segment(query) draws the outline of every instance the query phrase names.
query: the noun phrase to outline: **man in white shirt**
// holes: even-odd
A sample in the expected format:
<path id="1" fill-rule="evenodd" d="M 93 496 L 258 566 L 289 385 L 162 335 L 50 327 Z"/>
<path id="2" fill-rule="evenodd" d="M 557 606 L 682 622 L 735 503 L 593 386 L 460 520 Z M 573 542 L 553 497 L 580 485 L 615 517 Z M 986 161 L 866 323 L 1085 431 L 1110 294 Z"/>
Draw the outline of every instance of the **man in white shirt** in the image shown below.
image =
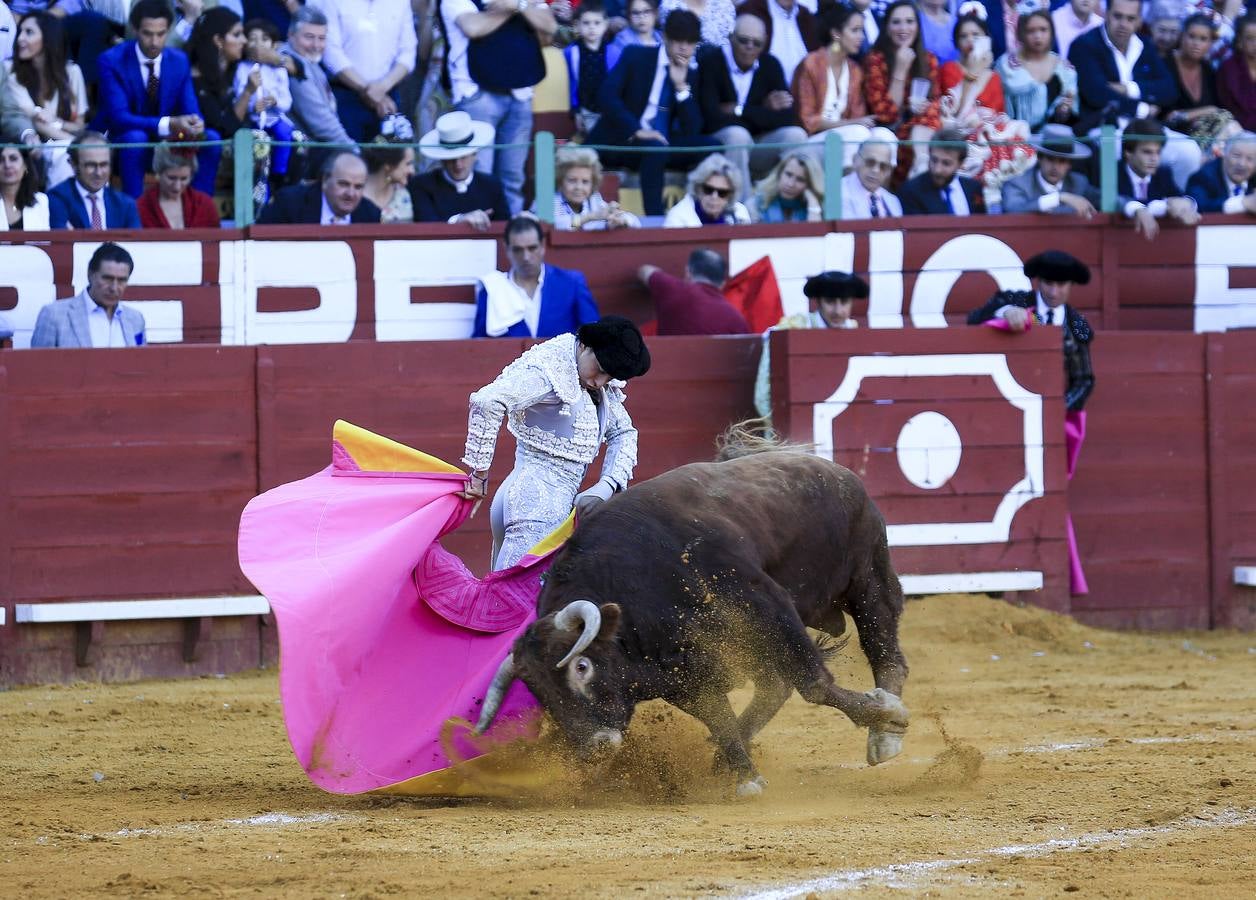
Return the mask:
<path id="1" fill-rule="evenodd" d="M 326 47 L 322 61 L 337 84 L 334 88 L 338 113 L 347 133 L 355 141 L 369 141 L 379 134 L 381 120 L 398 112 L 396 85 L 415 68 L 417 40 L 412 9 L 408 0 L 318 0 L 314 4 L 324 12 L 328 21 Z"/>
<path id="2" fill-rule="evenodd" d="M 494 128 L 497 148 L 481 151 L 476 164 L 481 171 L 493 173 L 503 184 L 512 215 L 522 211 L 526 161 L 531 140 L 533 87 L 544 78 L 545 68 L 540 48 L 549 43 L 559 25 L 544 0 L 441 0 L 440 21 L 448 43 L 446 53 L 448 88 L 455 108 Z"/>
<path id="3" fill-rule="evenodd" d="M 897 138 L 889 129 L 878 127 L 872 130 L 868 139 L 861 145 L 854 157 L 854 170 L 842 178 L 842 218 L 852 220 L 897 217 L 903 215 L 900 199 L 885 189 L 897 163 Z"/>
<path id="4" fill-rule="evenodd" d="M 93 253 L 88 266 L 88 286 L 78 296 L 57 301 L 42 308 L 39 313 L 31 339 L 31 348 L 100 348 L 141 346 L 145 343 L 143 315 L 120 304 L 133 270 L 133 260 L 127 251 L 113 243 L 104 243 Z"/>

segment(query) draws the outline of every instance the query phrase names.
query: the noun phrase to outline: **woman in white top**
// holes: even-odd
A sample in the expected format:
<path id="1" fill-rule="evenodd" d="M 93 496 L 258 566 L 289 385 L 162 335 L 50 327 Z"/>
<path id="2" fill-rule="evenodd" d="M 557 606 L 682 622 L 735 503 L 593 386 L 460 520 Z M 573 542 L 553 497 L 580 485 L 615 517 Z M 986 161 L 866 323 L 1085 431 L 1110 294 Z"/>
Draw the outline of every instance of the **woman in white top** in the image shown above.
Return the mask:
<path id="1" fill-rule="evenodd" d="M 9 104 L 30 119 L 44 149 L 44 157 L 48 184 L 55 184 L 73 175 L 66 150 L 71 140 L 84 130 L 88 103 L 83 76 L 78 66 L 66 58 L 64 27 L 61 18 L 40 10 L 23 16 L 19 23 L 13 58 L 6 63 L 10 76 L 6 81 Z"/>
<path id="2" fill-rule="evenodd" d="M 641 227 L 637 216 L 620 208 L 617 203 L 607 203 L 598 190 L 604 173 L 597 152 L 590 148 L 565 144 L 555 155 L 557 189 L 554 200 L 554 226 L 556 230 L 589 231 Z"/>
<path id="3" fill-rule="evenodd" d="M 751 220 L 747 207 L 734 199 L 741 191 L 740 174 L 738 168 L 722 154 L 715 153 L 705 158 L 689 175 L 686 195 L 667 212 L 663 224 L 665 228 L 699 227 L 705 225 L 734 224 L 748 224 Z"/>
<path id="4" fill-rule="evenodd" d="M 3 208 L 3 213 L 0 217 L 0 231 L 37 231 L 49 229 L 49 211 L 47 196 L 38 190 L 38 175 L 29 158 L 29 151 L 11 146 L 0 148 L 0 204 Z"/>

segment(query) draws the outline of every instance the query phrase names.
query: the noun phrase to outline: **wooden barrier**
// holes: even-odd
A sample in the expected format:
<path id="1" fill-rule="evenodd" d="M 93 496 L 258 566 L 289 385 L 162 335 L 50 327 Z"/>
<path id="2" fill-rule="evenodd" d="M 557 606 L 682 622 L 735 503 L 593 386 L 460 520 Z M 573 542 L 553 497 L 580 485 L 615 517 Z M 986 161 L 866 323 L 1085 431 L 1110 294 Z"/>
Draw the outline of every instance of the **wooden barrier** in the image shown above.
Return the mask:
<path id="1" fill-rule="evenodd" d="M 1058 350 L 1045 330 L 1016 339 L 983 329 L 860 331 L 837 335 L 796 331 L 773 335 L 778 424 L 793 438 L 815 440 L 817 408 L 824 414 L 835 457 L 862 474 L 888 518 L 896 564 L 916 589 L 941 589 L 963 573 L 971 590 L 1022 590 L 1040 572 L 1042 591 L 1025 596 L 1088 621 L 1128 627 L 1254 627 L 1256 589 L 1242 583 L 1256 563 L 1252 395 L 1256 380 L 1256 334 L 1099 333 L 1093 348 L 1099 384 L 1089 404 L 1089 434 L 1075 481 L 1065 487 L 1060 434 L 1062 376 Z M 255 493 L 326 466 L 331 423 L 340 416 L 456 461 L 465 433 L 465 397 L 523 349 L 522 341 L 463 342 L 0 352 L 0 686 L 81 678 L 118 679 L 230 671 L 276 660 L 274 630 L 258 615 L 216 617 L 200 608 L 185 620 L 112 620 L 106 629 L 79 622 L 18 623 L 16 612 L 48 604 L 250 595 L 253 591 L 236 564 L 235 538 L 240 510 Z M 712 454 L 714 437 L 727 423 L 749 415 L 760 340 L 731 338 L 654 338 L 652 373 L 629 388 L 629 406 L 642 433 L 639 479 Z M 1066 503 L 1071 508 L 1092 591 L 1088 597 L 1067 599 L 1062 525 Z M 482 573 L 487 562 L 487 517 L 481 515 L 450 537 L 448 545 Z M 961 439 L 960 462 L 947 473 L 954 445 L 935 439 L 916 447 L 902 436 L 946 431 L 929 413 L 944 415 Z M 492 476 L 496 482 L 508 471 L 514 442 L 503 432 Z M 991 540 L 988 527 L 1006 503 L 1015 506 L 1004 538 Z M 964 523 L 986 529 L 981 540 L 939 539 Z M 1039 438 L 1027 430 L 1029 395 L 1041 395 Z M 76 666 L 76 640 L 85 630 L 94 659 L 87 668 Z M 912 449 L 939 452 L 922 467 L 909 461 Z M 1007 360 L 1002 387 L 989 373 L 994 358 Z"/>

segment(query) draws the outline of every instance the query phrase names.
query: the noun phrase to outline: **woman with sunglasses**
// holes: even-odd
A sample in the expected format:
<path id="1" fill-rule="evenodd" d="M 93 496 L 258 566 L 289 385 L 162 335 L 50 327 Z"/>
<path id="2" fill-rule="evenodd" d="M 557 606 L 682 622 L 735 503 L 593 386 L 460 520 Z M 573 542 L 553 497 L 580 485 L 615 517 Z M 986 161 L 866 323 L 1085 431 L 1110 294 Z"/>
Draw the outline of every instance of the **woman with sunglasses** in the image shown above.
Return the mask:
<path id="1" fill-rule="evenodd" d="M 608 73 L 614 67 L 627 46 L 658 46 L 663 40 L 662 34 L 658 27 L 659 21 L 658 0 L 630 0 L 626 8 L 628 26 L 621 29 L 607 47 L 606 65 Z"/>
<path id="2" fill-rule="evenodd" d="M 928 152 L 913 153 L 913 146 L 923 146 L 941 126 L 939 110 L 939 69 L 937 58 L 924 48 L 916 7 L 911 0 L 894 0 L 886 9 L 880 34 L 865 61 L 865 93 L 869 108 L 877 123 L 894 131 L 903 144 L 898 155 L 898 180 L 917 174 L 927 168 Z"/>
<path id="3" fill-rule="evenodd" d="M 741 189 L 740 175 L 737 167 L 724 155 L 716 153 L 703 160 L 689 175 L 686 195 L 668 211 L 663 223 L 665 228 L 699 227 L 704 225 L 749 224 L 751 220 L 747 208 L 740 202 L 735 200 Z"/>

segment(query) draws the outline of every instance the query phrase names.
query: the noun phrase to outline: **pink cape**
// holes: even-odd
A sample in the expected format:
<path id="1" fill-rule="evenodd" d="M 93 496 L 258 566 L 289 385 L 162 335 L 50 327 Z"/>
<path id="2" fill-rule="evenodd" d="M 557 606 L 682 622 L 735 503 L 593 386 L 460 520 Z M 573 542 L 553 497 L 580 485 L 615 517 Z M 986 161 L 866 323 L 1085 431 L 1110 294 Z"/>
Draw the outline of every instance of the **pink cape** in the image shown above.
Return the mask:
<path id="1" fill-rule="evenodd" d="M 477 579 L 436 541 L 470 515 L 471 503 L 457 496 L 467 479 L 457 468 L 343 422 L 336 423 L 332 465 L 307 478 L 271 490 L 251 500 L 242 515 L 238 545 L 241 568 L 271 604 L 280 635 L 280 687 L 285 723 L 295 756 L 315 784 L 334 793 L 357 793 L 396 786 L 479 755 L 476 747 L 459 740 L 453 761 L 442 746 L 441 729 L 454 716 L 475 722 L 489 682 L 517 636 L 533 621 L 541 576 L 561 539 L 510 569 Z M 498 720 L 536 722 L 539 705 L 522 684 L 517 682 L 509 691 Z"/>

